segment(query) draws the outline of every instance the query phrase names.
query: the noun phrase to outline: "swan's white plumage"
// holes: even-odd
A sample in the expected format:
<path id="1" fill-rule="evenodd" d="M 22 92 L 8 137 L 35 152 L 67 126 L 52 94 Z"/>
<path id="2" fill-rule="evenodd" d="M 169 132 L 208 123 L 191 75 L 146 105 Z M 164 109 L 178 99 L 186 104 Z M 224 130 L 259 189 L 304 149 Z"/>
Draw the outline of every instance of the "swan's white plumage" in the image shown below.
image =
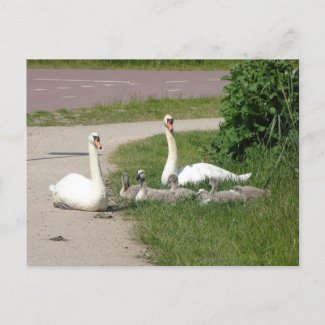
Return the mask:
<path id="1" fill-rule="evenodd" d="M 168 145 L 168 156 L 161 179 L 162 184 L 166 186 L 169 175 L 175 173 L 178 175 L 178 179 L 179 185 L 184 185 L 187 183 L 197 183 L 203 181 L 207 178 L 215 177 L 219 180 L 232 180 L 238 182 L 242 181 L 246 181 L 251 175 L 251 173 L 241 175 L 237 175 L 217 166 L 211 164 L 205 163 L 197 163 L 180 168 L 177 169 L 177 162 L 178 158 L 176 142 L 174 135 L 173 126 L 173 117 L 168 114 L 164 118 L 165 132 Z"/>
<path id="2" fill-rule="evenodd" d="M 208 178 L 215 177 L 220 180 L 224 180 L 229 179 L 236 181 L 245 181 L 250 177 L 251 173 L 241 175 L 237 175 L 230 172 L 226 170 L 211 164 L 205 163 L 195 163 L 197 164 L 188 165 L 182 168 L 177 169 L 177 172 L 180 186 L 188 183 L 197 183 L 203 181 Z"/>
<path id="3" fill-rule="evenodd" d="M 99 163 L 98 156 L 93 137 L 99 137 L 97 133 L 92 133 L 89 137 L 89 156 L 92 179 L 89 179 L 79 174 L 73 173 L 69 174 L 63 178 L 57 183 L 55 185 L 51 184 L 49 189 L 53 194 L 54 206 L 62 206 L 71 209 L 90 211 L 102 211 L 107 209 L 108 204 L 107 200 L 106 189 L 102 177 Z"/>
<path id="4" fill-rule="evenodd" d="M 53 191 L 54 202 L 60 202 L 70 207 L 76 207 L 76 203 L 78 205 L 78 209 L 82 210 L 86 210 L 91 203 L 91 197 L 92 181 L 83 176 L 75 173 L 71 173 L 73 174 L 69 174 L 59 181 L 57 184 L 52 186 Z"/>

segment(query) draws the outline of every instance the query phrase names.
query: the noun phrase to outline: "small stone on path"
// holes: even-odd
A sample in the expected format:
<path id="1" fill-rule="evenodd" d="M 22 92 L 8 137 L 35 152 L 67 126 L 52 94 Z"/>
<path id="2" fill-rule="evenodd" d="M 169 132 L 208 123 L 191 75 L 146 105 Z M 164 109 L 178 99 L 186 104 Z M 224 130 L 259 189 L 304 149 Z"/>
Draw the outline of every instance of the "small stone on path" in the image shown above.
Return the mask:
<path id="1" fill-rule="evenodd" d="M 56 241 L 67 241 L 67 239 L 65 239 L 65 238 L 61 236 L 59 236 L 55 237 L 49 238 L 49 240 Z"/>
<path id="2" fill-rule="evenodd" d="M 113 218 L 112 214 L 108 213 L 104 212 L 106 213 L 97 213 L 97 214 L 93 216 L 93 218 L 106 219 L 111 219 Z"/>

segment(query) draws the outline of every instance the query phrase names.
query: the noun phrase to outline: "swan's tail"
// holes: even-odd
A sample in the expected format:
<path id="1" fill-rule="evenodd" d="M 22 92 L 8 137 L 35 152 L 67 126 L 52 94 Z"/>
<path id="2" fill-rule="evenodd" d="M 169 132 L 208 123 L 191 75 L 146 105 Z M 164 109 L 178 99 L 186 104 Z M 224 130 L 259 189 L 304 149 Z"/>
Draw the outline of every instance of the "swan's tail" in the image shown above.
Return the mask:
<path id="1" fill-rule="evenodd" d="M 246 181 L 250 178 L 251 174 L 252 173 L 247 173 L 245 174 L 239 175 L 238 177 L 239 181 L 245 182 Z"/>
<path id="2" fill-rule="evenodd" d="M 55 185 L 51 184 L 49 187 L 49 189 L 53 194 L 55 191 Z"/>

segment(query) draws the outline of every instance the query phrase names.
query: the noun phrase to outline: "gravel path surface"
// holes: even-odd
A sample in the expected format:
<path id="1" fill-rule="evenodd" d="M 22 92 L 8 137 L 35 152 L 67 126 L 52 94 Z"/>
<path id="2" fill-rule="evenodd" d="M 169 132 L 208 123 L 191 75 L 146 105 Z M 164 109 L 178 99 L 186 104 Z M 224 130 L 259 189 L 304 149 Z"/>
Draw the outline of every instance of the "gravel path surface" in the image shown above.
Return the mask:
<path id="1" fill-rule="evenodd" d="M 28 203 L 27 238 L 27 253 L 28 265 L 122 265 L 151 265 L 145 260 L 146 248 L 134 240 L 134 225 L 131 220 L 126 220 L 122 217 L 120 212 L 112 211 L 104 214 L 104 218 L 94 212 L 70 211 L 58 209 L 53 207 L 51 194 L 48 189 L 50 184 L 55 183 L 70 172 L 76 172 L 90 178 L 87 141 L 87 137 L 93 130 L 100 134 L 104 149 L 100 153 L 100 159 L 102 171 L 105 176 L 115 167 L 108 163 L 107 156 L 113 152 L 118 146 L 132 140 L 140 139 L 164 132 L 162 121 L 86 126 L 64 127 L 28 127 L 27 132 L 28 149 L 27 156 L 27 199 Z M 221 119 L 201 119 L 197 120 L 180 120 L 175 122 L 176 131 L 197 130 L 208 130 L 217 129 Z"/>

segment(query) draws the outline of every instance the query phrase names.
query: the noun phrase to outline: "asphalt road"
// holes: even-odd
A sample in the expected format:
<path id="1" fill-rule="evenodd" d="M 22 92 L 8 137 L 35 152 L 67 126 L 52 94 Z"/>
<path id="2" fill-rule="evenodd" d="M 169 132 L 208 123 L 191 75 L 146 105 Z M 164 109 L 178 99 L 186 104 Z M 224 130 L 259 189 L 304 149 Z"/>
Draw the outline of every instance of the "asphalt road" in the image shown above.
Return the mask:
<path id="1" fill-rule="evenodd" d="M 89 107 L 99 104 L 106 104 L 121 101 L 126 102 L 133 98 L 141 99 L 142 100 L 151 97 L 159 98 L 163 97 L 174 98 L 182 98 L 221 95 L 227 82 L 219 79 L 228 73 L 227 71 L 154 71 L 132 70 L 77 70 L 55 69 L 27 69 L 27 112 L 32 112 L 41 110 L 46 111 L 51 111 L 62 108 L 71 109 Z"/>

